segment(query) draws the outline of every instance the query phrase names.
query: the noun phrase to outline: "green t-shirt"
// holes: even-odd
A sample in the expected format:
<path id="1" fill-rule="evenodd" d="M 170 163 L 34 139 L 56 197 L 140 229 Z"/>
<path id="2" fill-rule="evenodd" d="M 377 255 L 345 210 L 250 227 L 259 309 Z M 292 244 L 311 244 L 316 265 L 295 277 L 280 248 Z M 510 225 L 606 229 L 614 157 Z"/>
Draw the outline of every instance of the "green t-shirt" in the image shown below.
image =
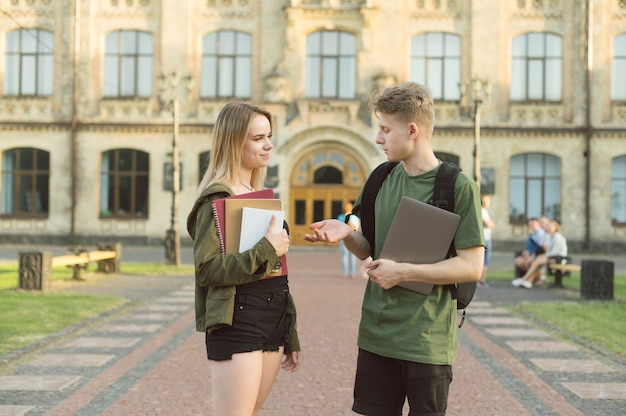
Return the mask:
<path id="1" fill-rule="evenodd" d="M 456 320 L 456 303 L 452 300 L 450 292 L 446 286 L 436 285 L 430 295 L 423 295 L 398 286 L 385 291 L 368 280 L 364 296 L 358 339 L 358 347 L 382 356 L 416 362 L 439 365 L 451 365 L 455 359 L 457 347 Z M 430 202 L 432 198 L 435 177 L 439 167 L 417 176 L 409 176 L 400 162 L 390 173 L 379 191 L 375 204 L 375 232 L 376 236 L 374 258 L 378 258 L 394 216 L 402 196 L 408 196 L 421 201 Z M 454 239 L 456 249 L 461 249 L 484 245 L 481 208 L 478 188 L 475 182 L 460 172 L 455 181 L 455 212 L 462 217 Z M 358 196 L 355 206 L 360 204 L 362 195 Z"/>

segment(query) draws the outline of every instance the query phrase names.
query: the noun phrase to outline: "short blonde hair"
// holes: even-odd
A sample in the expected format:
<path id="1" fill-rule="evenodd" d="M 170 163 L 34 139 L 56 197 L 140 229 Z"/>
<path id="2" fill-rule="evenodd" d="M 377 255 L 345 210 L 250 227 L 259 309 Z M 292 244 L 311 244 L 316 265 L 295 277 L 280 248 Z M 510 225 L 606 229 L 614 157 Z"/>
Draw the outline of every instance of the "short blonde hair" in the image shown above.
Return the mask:
<path id="1" fill-rule="evenodd" d="M 431 138 L 434 130 L 435 117 L 433 97 L 428 88 L 424 85 L 412 82 L 408 82 L 397 86 L 384 89 L 378 96 L 371 97 L 370 106 L 377 116 L 381 113 L 393 115 L 401 122 L 414 122 L 424 132 Z"/>

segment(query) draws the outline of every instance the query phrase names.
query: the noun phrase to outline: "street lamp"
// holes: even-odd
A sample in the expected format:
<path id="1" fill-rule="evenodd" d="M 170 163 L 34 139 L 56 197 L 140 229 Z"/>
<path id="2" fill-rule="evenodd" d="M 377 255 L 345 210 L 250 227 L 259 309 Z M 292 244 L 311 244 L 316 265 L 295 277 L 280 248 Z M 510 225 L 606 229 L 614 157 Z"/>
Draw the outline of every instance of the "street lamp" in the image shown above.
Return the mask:
<path id="1" fill-rule="evenodd" d="M 180 266 L 181 262 L 180 255 L 180 233 L 178 223 L 179 200 L 180 186 L 180 161 L 178 140 L 179 136 L 179 99 L 177 90 L 180 78 L 175 71 L 170 74 L 162 74 L 158 79 L 158 86 L 160 90 L 160 101 L 162 105 L 169 107 L 172 113 L 173 119 L 172 154 L 172 199 L 170 227 L 166 232 L 165 243 L 165 250 L 166 264 Z M 188 76 L 184 78 L 186 86 L 187 92 L 192 91 L 194 84 L 192 77 Z"/>
<path id="2" fill-rule="evenodd" d="M 459 108 L 462 116 L 471 116 L 474 122 L 474 179 L 480 190 L 481 182 L 481 150 L 480 139 L 481 117 L 481 110 L 484 103 L 490 99 L 492 89 L 492 85 L 489 80 L 475 77 L 468 82 L 463 82 L 459 83 L 459 93 L 460 91 Z M 473 101 L 473 106 L 467 105 L 467 101 Z"/>

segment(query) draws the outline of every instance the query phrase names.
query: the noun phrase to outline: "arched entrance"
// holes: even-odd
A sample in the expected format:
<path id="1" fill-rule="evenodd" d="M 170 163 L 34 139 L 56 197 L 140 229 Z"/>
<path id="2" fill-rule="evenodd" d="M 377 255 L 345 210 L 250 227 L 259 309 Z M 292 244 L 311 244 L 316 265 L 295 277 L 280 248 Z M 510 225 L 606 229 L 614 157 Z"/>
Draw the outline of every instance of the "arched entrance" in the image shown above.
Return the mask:
<path id="1" fill-rule="evenodd" d="M 295 245 L 311 244 L 303 240 L 303 235 L 310 232 L 309 225 L 313 222 L 330 218 L 335 218 L 343 211 L 343 207 L 346 202 L 354 202 L 365 180 L 364 171 L 360 163 L 344 149 L 340 147 L 326 146 L 322 149 L 318 149 L 308 153 L 297 162 L 291 176 L 289 201 L 291 218 L 290 222 L 292 239 L 291 243 Z"/>

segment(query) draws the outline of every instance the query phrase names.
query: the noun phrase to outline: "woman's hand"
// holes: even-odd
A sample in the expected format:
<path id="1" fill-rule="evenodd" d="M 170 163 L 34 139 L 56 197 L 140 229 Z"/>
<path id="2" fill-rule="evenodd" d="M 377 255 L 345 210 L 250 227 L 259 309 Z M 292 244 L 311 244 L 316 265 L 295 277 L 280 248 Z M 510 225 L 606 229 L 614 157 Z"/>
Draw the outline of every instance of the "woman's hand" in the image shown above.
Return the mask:
<path id="1" fill-rule="evenodd" d="M 281 368 L 291 372 L 295 372 L 299 368 L 301 364 L 300 353 L 299 351 L 294 351 L 284 355 L 286 356 L 281 364 Z"/>
<path id="2" fill-rule="evenodd" d="M 265 236 L 276 250 L 276 256 L 281 256 L 288 252 L 289 246 L 289 237 L 285 229 L 283 228 L 278 232 L 275 231 L 276 225 L 276 217 L 277 216 L 273 215 L 268 228 L 267 232 Z"/>

